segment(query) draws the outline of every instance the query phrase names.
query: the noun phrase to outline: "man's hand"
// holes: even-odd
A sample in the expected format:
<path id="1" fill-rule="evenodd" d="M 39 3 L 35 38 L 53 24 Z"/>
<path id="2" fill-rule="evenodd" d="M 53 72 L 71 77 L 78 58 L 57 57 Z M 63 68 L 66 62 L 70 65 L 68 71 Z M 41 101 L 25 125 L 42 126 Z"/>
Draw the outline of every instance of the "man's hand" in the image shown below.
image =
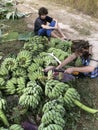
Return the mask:
<path id="1" fill-rule="evenodd" d="M 42 25 L 42 28 L 47 29 L 51 28 L 47 25 Z"/>
<path id="2" fill-rule="evenodd" d="M 47 29 L 57 29 L 57 26 L 53 27 L 46 25 L 42 25 L 42 28 Z"/>
<path id="3" fill-rule="evenodd" d="M 47 72 L 50 70 L 52 70 L 56 67 L 54 66 L 49 66 L 42 71 Z"/>
<path id="4" fill-rule="evenodd" d="M 74 67 L 70 68 L 67 68 L 65 71 L 65 73 L 72 74 L 74 71 Z"/>

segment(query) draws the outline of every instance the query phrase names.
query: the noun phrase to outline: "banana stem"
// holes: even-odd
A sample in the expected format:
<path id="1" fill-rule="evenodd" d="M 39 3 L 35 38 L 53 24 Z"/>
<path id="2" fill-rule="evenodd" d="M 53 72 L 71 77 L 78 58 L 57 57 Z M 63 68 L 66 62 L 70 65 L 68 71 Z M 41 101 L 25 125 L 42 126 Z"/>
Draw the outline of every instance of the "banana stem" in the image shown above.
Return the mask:
<path id="1" fill-rule="evenodd" d="M 94 109 L 91 108 L 83 104 L 77 100 L 74 100 L 75 105 L 76 105 L 82 109 L 90 113 L 94 114 L 98 112 L 98 110 Z"/>
<path id="2" fill-rule="evenodd" d="M 9 122 L 8 122 L 7 118 L 2 110 L 0 108 L 0 118 L 6 126 L 9 126 Z"/>

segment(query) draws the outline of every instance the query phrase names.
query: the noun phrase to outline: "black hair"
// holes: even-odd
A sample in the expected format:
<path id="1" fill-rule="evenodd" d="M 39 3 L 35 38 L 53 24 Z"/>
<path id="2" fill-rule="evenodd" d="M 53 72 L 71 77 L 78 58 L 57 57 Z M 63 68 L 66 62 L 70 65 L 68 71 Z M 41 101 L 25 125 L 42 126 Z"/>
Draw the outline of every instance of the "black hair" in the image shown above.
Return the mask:
<path id="1" fill-rule="evenodd" d="M 73 52 L 82 53 L 83 51 L 83 49 L 89 49 L 89 45 L 90 46 L 88 41 L 82 40 L 76 40 L 72 41 L 71 51 Z"/>
<path id="2" fill-rule="evenodd" d="M 88 59 L 91 54 L 89 54 L 89 51 L 87 51 L 91 45 L 89 45 L 89 42 L 84 40 L 75 40 L 71 42 L 73 43 L 71 47 L 71 51 L 77 53 L 82 53 L 82 56 L 81 57 L 85 58 L 83 59 Z M 86 49 L 85 51 L 83 50 Z"/>
<path id="3" fill-rule="evenodd" d="M 48 9 L 44 7 L 41 7 L 38 12 L 39 16 L 43 15 L 47 15 L 48 13 Z"/>

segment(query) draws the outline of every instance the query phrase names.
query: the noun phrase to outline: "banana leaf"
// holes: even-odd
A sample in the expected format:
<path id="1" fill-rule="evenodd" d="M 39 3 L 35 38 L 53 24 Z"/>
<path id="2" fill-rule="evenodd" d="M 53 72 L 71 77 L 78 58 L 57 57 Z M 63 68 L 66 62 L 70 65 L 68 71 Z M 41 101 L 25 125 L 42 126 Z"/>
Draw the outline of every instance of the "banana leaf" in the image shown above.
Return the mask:
<path id="1" fill-rule="evenodd" d="M 2 43 L 5 42 L 11 41 L 18 40 L 18 32 L 9 32 L 9 33 L 2 35 L 1 40 Z"/>
<path id="2" fill-rule="evenodd" d="M 18 39 L 18 40 L 23 41 L 27 41 L 31 38 L 30 37 L 34 36 L 34 33 L 32 32 L 26 32 L 22 34 L 19 34 Z"/>

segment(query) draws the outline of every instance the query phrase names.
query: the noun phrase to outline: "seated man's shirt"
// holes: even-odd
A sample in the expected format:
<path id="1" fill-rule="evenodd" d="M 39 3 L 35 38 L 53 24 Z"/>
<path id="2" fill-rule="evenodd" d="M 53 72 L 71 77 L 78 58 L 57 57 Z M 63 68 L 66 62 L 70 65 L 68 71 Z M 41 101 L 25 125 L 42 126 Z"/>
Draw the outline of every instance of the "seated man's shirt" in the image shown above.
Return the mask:
<path id="1" fill-rule="evenodd" d="M 38 34 L 39 29 L 43 28 L 41 26 L 42 24 L 46 25 L 48 21 L 50 23 L 51 23 L 53 19 L 54 18 L 52 18 L 48 16 L 46 16 L 46 18 L 44 20 L 39 17 L 35 20 L 34 27 L 34 31 L 35 35 L 39 35 Z"/>

